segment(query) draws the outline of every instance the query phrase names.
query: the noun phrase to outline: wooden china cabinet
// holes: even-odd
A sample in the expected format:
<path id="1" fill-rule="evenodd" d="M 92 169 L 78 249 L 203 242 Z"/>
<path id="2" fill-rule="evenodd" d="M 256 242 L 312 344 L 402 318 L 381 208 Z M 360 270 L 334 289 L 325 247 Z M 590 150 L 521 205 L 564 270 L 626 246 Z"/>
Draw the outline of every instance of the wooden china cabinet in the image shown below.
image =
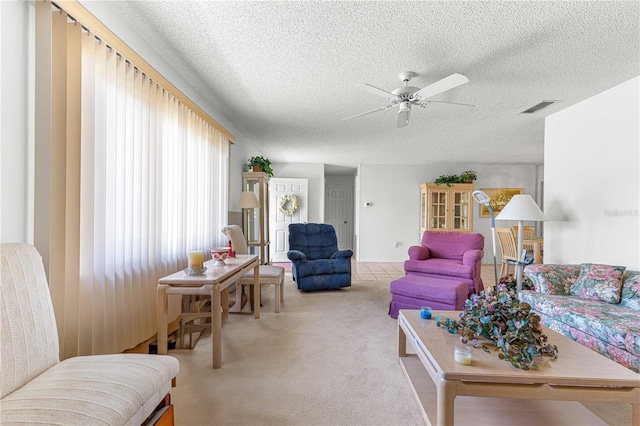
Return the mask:
<path id="1" fill-rule="evenodd" d="M 433 183 L 421 183 L 420 188 L 420 239 L 425 231 L 473 232 L 473 201 L 472 194 L 475 184 L 452 184 L 448 186 L 445 184 L 437 185 Z"/>

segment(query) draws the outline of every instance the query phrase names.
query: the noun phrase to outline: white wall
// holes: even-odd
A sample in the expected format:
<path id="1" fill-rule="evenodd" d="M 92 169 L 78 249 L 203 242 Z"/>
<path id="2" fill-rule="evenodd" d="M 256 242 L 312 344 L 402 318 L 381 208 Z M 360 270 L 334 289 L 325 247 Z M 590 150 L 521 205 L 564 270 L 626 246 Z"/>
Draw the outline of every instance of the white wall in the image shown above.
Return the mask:
<path id="1" fill-rule="evenodd" d="M 0 76 L 0 91 L 1 95 L 0 116 L 0 209 L 1 213 L 0 226 L 0 242 L 33 242 L 32 209 L 32 200 L 30 196 L 32 189 L 32 175 L 33 135 L 30 124 L 32 117 L 30 109 L 33 105 L 32 97 L 29 96 L 33 88 L 30 84 L 32 80 L 32 58 L 29 47 L 32 42 L 31 34 L 30 18 L 33 14 L 33 6 L 26 1 L 0 1 Z"/>
<path id="2" fill-rule="evenodd" d="M 549 219 L 545 224 L 544 254 L 546 263 L 581 263 L 586 262 L 624 265 L 629 269 L 640 270 L 640 185 L 639 88 L 640 76 L 564 110 L 547 117 L 545 125 L 545 211 Z"/>
<path id="3" fill-rule="evenodd" d="M 432 182 L 441 174 L 458 174 L 466 170 L 475 170 L 479 177 L 474 183 L 477 189 L 501 187 L 517 187 L 536 198 L 537 166 L 529 165 L 496 165 L 450 164 L 433 166 L 400 165 L 396 166 L 380 165 L 360 165 L 358 178 L 359 204 L 356 208 L 359 213 L 356 230 L 357 252 L 359 261 L 403 261 L 408 258 L 407 251 L 410 246 L 419 243 L 419 183 Z M 489 218 L 481 218 L 477 202 L 474 206 L 474 232 L 481 233 L 485 236 L 485 255 L 483 263 L 493 263 L 493 252 L 491 242 L 491 224 Z M 499 227 L 507 227 L 516 223 L 507 221 L 495 223 Z M 364 205 L 368 202 L 372 202 L 371 208 Z M 399 243 L 398 248 L 393 247 L 395 243 Z"/>

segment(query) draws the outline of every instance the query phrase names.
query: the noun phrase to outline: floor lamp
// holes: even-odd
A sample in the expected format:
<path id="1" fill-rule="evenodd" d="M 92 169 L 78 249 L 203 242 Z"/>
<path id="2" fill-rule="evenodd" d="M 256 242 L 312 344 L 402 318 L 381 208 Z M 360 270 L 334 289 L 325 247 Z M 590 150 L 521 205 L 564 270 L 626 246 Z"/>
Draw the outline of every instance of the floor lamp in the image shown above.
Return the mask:
<path id="1" fill-rule="evenodd" d="M 495 221 L 494 212 L 492 208 L 489 203 L 490 197 L 484 192 L 480 190 L 476 190 L 472 192 L 473 199 L 480 204 L 485 206 L 488 210 L 490 214 L 491 220 L 492 239 L 493 257 L 494 268 L 495 284 L 496 289 L 498 285 L 498 277 L 496 255 L 496 244 L 495 225 Z"/>
<path id="2" fill-rule="evenodd" d="M 544 214 L 537 205 L 533 199 L 529 194 L 516 194 L 511 199 L 497 216 L 495 220 L 507 220 L 518 221 L 518 237 L 517 241 L 518 249 L 517 253 L 520 255 L 523 251 L 523 221 L 543 221 L 546 219 Z M 517 295 L 522 291 L 522 277 L 523 259 L 522 256 L 516 264 L 517 284 Z"/>

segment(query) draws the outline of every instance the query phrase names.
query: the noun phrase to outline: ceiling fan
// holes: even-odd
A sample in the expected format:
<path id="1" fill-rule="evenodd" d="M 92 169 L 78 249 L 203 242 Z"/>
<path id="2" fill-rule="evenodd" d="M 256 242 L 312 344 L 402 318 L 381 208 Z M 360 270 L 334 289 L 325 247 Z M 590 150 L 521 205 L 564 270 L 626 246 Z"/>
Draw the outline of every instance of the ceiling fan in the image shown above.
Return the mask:
<path id="1" fill-rule="evenodd" d="M 362 84 L 357 86 L 372 93 L 385 98 L 391 103 L 388 105 L 342 119 L 343 121 L 367 115 L 375 112 L 389 109 L 398 106 L 398 111 L 396 123 L 396 127 L 405 127 L 408 123 L 412 104 L 424 107 L 435 107 L 441 110 L 457 110 L 471 108 L 475 105 L 436 101 L 428 99 L 436 95 L 466 83 L 470 80 L 462 74 L 455 73 L 428 86 L 421 89 L 416 87 L 408 86 L 408 82 L 419 74 L 411 71 L 406 71 L 399 74 L 399 78 L 404 82 L 404 87 L 400 87 L 395 89 L 390 92 L 383 90 L 369 84 Z"/>

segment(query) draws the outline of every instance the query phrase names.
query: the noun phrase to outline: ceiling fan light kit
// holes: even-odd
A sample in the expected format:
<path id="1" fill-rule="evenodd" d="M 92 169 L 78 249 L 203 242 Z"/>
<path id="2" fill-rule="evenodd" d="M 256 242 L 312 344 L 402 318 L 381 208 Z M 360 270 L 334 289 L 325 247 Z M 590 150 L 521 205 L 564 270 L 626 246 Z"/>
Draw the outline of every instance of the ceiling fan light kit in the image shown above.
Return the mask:
<path id="1" fill-rule="evenodd" d="M 412 104 L 420 106 L 424 108 L 431 104 L 439 109 L 454 110 L 466 109 L 475 105 L 430 100 L 429 98 L 436 95 L 459 86 L 468 82 L 468 78 L 463 75 L 455 73 L 428 86 L 421 89 L 417 87 L 408 86 L 409 81 L 419 75 L 411 71 L 406 71 L 399 74 L 399 78 L 404 82 L 404 86 L 394 89 L 390 92 L 384 90 L 368 84 L 358 85 L 361 88 L 379 96 L 386 98 L 391 104 L 376 109 L 344 118 L 343 121 L 367 115 L 375 112 L 389 109 L 398 106 L 398 113 L 396 127 L 403 127 L 408 125 L 409 117 Z"/>

